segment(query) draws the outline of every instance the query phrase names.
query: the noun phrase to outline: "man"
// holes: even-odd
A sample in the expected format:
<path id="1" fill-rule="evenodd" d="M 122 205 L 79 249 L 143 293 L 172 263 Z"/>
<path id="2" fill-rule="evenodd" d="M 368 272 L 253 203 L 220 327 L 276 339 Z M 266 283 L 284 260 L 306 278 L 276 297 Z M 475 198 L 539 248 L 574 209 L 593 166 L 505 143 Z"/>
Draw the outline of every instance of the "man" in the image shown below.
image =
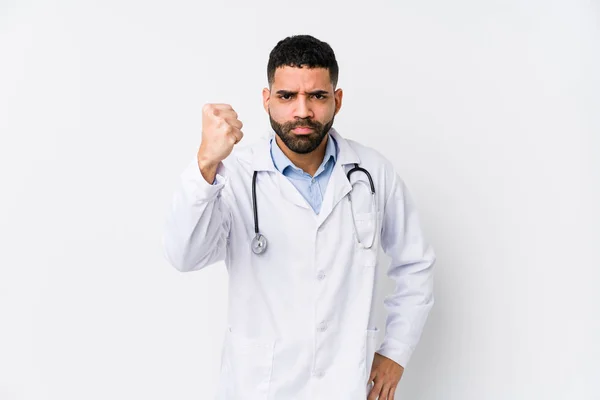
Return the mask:
<path id="1" fill-rule="evenodd" d="M 229 104 L 205 104 L 202 111 L 202 139 L 197 154 L 181 176 L 181 186 L 174 196 L 163 239 L 166 259 L 180 271 L 196 271 L 223 259 L 229 274 L 228 327 L 223 347 L 218 399 L 311 399 L 393 399 L 397 385 L 421 335 L 428 314 L 433 304 L 433 280 L 434 250 L 424 241 L 415 208 L 404 184 L 389 161 L 373 149 L 342 137 L 331 125 L 342 104 L 342 89 L 337 88 L 338 66 L 331 46 L 305 34 L 282 39 L 271 52 L 267 69 L 269 88 L 263 89 L 263 103 L 275 134 L 248 147 L 233 149 L 242 139 L 242 122 Z M 395 281 L 395 289 L 384 302 L 388 315 L 383 343 L 375 350 L 379 329 L 372 324 L 378 250 L 380 246 L 392 258 L 387 275 Z"/>

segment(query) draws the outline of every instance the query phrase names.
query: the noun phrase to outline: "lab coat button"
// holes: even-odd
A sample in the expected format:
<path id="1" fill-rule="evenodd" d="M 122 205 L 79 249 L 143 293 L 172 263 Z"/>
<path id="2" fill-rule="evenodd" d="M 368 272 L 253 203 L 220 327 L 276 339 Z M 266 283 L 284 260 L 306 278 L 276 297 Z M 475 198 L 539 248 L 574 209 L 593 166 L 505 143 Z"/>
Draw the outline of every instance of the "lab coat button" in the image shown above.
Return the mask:
<path id="1" fill-rule="evenodd" d="M 318 327 L 318 331 L 323 332 L 327 329 L 327 323 L 325 322 L 321 322 Z"/>
<path id="2" fill-rule="evenodd" d="M 322 378 L 324 375 L 324 371 L 319 369 L 313 371 L 313 376 L 314 376 L 318 378 Z"/>
<path id="3" fill-rule="evenodd" d="M 325 277 L 326 276 L 324 272 L 323 271 L 319 271 L 317 275 L 317 279 L 319 280 L 323 280 Z"/>

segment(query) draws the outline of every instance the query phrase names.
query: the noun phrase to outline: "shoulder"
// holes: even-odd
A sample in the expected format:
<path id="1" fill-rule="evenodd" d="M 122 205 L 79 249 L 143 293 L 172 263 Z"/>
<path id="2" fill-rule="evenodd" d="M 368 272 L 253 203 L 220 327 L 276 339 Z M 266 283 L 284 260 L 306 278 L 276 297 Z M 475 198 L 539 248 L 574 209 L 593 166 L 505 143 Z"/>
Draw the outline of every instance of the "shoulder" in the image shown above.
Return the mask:
<path id="1" fill-rule="evenodd" d="M 389 158 L 376 148 L 352 139 L 343 138 L 349 146 L 356 154 L 360 162 L 359 166 L 367 170 L 370 174 L 379 192 L 382 205 L 386 204 L 389 199 L 394 193 L 398 194 L 404 191 L 405 185 L 403 178 L 395 166 L 393 160 Z"/>
<path id="2" fill-rule="evenodd" d="M 393 162 L 380 151 L 376 148 L 357 141 L 352 139 L 344 139 L 349 146 L 354 150 L 360 160 L 360 164 L 365 168 L 371 170 L 376 171 L 378 176 L 393 176 L 396 172 Z"/>
<path id="3" fill-rule="evenodd" d="M 258 138 L 254 138 L 246 142 L 242 142 L 235 146 L 230 155 L 225 159 L 223 161 L 224 166 L 230 171 L 245 170 L 243 171 L 253 170 L 253 166 L 260 160 L 264 161 L 265 156 L 269 156 L 270 148 L 270 142 L 271 136 L 267 135 L 264 135 Z"/>

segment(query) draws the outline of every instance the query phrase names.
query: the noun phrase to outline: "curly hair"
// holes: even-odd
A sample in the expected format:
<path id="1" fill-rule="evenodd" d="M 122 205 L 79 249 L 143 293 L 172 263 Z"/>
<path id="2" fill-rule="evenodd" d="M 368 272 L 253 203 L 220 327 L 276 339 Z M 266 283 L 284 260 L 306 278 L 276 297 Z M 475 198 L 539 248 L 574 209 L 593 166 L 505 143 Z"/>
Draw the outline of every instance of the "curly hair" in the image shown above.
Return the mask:
<path id="1" fill-rule="evenodd" d="M 276 68 L 284 66 L 288 66 L 302 68 L 303 65 L 309 68 L 319 67 L 329 69 L 330 80 L 335 90 L 337 84 L 339 71 L 338 66 L 333 49 L 325 42 L 319 40 L 310 35 L 293 35 L 279 41 L 270 53 L 267 69 L 267 76 L 269 87 L 271 87 L 274 81 L 274 77 Z"/>

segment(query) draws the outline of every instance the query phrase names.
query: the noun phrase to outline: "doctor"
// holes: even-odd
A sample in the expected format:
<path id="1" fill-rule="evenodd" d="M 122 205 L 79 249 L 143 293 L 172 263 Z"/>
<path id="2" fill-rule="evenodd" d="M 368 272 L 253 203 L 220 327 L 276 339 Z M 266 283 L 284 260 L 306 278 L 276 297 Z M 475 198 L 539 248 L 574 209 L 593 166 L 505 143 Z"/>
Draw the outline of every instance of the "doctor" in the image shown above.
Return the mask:
<path id="1" fill-rule="evenodd" d="M 419 340 L 433 302 L 433 278 L 434 252 L 424 239 L 417 214 L 407 188 L 389 160 L 373 149 L 345 138 L 331 126 L 342 105 L 342 89 L 337 88 L 338 66 L 331 46 L 306 34 L 282 39 L 270 53 L 267 71 L 269 88 L 263 89 L 263 103 L 274 133 L 244 148 L 235 147 L 242 139 L 242 122 L 229 104 L 205 104 L 202 110 L 202 139 L 196 156 L 183 172 L 168 214 L 163 239 L 165 256 L 174 267 L 183 272 L 200 270 L 219 261 L 224 261 L 229 275 L 228 322 L 223 345 L 217 399 L 228 400 L 391 400 L 409 360 Z M 387 295 L 384 304 L 388 314 L 381 346 L 375 348 L 381 331 L 373 322 L 379 247 L 392 258 L 386 274 L 395 281 L 395 290 Z M 373 118 L 371 111 L 355 118 Z"/>

